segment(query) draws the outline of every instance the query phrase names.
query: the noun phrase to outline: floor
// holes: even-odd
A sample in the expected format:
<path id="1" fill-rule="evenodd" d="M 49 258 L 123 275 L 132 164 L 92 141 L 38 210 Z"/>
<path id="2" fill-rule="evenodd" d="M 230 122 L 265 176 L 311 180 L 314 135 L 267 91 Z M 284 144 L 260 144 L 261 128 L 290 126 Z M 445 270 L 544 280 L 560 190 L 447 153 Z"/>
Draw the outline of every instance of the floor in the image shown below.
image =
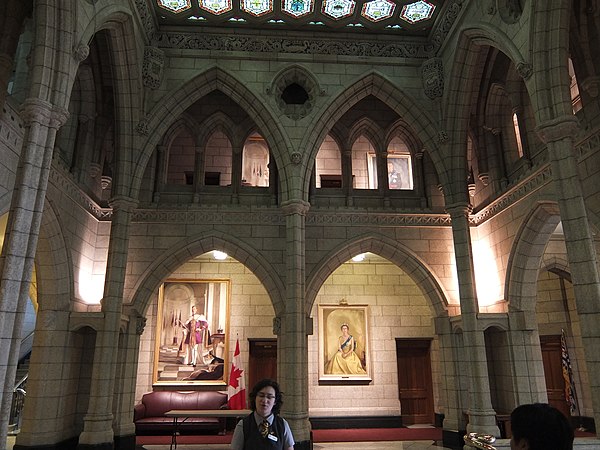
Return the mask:
<path id="1" fill-rule="evenodd" d="M 447 448 L 436 445 L 434 441 L 420 441 L 416 442 L 406 441 L 400 442 L 372 442 L 374 443 L 364 442 L 360 442 L 360 450 L 443 450 Z M 230 446 L 225 444 L 221 445 L 210 444 L 206 445 L 199 445 L 178 445 L 177 450 L 230 450 Z M 314 443 L 313 450 L 348 450 L 348 442 L 344 443 Z M 149 450 L 169 450 L 169 445 L 145 445 L 142 449 Z M 6 449 L 12 450 L 15 440 L 15 436 L 9 436 Z"/>

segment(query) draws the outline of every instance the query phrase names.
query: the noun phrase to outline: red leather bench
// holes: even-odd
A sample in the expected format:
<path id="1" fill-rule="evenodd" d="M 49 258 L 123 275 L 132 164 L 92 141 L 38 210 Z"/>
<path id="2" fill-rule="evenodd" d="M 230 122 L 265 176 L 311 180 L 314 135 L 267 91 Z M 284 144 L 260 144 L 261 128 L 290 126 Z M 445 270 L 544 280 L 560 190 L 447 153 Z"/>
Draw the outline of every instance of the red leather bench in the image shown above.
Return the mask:
<path id="1" fill-rule="evenodd" d="M 141 403 L 134 406 L 134 422 L 137 434 L 171 434 L 173 430 L 173 418 L 163 415 L 169 410 L 210 410 L 227 409 L 227 394 L 216 391 L 196 391 L 190 392 L 168 391 L 156 391 L 142 396 Z M 208 417 L 191 417 L 183 421 L 178 421 L 178 431 L 186 434 L 204 431 L 215 431 L 223 434 L 226 429 L 226 418 Z"/>

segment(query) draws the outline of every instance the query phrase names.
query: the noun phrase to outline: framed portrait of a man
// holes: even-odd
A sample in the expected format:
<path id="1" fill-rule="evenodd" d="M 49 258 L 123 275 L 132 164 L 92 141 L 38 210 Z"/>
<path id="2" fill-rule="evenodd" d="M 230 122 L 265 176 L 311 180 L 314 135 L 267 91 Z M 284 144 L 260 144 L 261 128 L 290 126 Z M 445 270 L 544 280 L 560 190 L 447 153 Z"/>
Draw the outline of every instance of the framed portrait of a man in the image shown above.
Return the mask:
<path id="1" fill-rule="evenodd" d="M 227 385 L 226 372 L 228 355 L 229 303 L 230 288 L 228 280 L 167 280 L 159 288 L 153 380 L 154 384 L 181 385 L 198 384 Z"/>
<path id="2" fill-rule="evenodd" d="M 369 348 L 368 305 L 318 305 L 319 343 L 319 382 L 323 384 L 329 383 L 338 384 L 365 384 L 371 382 L 372 376 L 371 354 Z"/>

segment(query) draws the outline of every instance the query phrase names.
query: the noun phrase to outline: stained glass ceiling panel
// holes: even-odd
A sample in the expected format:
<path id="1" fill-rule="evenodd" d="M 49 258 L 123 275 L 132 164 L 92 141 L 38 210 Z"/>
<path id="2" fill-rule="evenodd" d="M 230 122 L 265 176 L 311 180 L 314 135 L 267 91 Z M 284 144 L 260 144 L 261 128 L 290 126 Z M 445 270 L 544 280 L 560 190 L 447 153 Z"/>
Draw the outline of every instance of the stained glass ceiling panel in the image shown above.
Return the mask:
<path id="1" fill-rule="evenodd" d="M 268 28 L 280 30 L 285 28 L 314 31 L 316 26 L 319 30 L 352 31 L 359 33 L 399 33 L 409 36 L 428 36 L 437 20 L 441 16 L 445 6 L 451 2 L 446 0 L 275 0 L 149 0 L 154 2 L 158 25 L 185 25 L 206 26 L 258 28 L 262 30 Z"/>

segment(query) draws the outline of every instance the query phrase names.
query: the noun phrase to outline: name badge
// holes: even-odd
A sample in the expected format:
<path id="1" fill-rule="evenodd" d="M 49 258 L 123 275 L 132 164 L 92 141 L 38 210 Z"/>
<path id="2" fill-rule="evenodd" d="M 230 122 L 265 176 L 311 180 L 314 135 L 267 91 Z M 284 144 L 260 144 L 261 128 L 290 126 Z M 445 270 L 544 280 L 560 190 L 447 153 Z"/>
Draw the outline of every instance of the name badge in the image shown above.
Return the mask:
<path id="1" fill-rule="evenodd" d="M 268 437 L 268 439 L 273 440 L 271 441 L 277 442 L 278 440 L 277 436 L 273 435 L 274 434 L 270 434 L 266 437 Z"/>

